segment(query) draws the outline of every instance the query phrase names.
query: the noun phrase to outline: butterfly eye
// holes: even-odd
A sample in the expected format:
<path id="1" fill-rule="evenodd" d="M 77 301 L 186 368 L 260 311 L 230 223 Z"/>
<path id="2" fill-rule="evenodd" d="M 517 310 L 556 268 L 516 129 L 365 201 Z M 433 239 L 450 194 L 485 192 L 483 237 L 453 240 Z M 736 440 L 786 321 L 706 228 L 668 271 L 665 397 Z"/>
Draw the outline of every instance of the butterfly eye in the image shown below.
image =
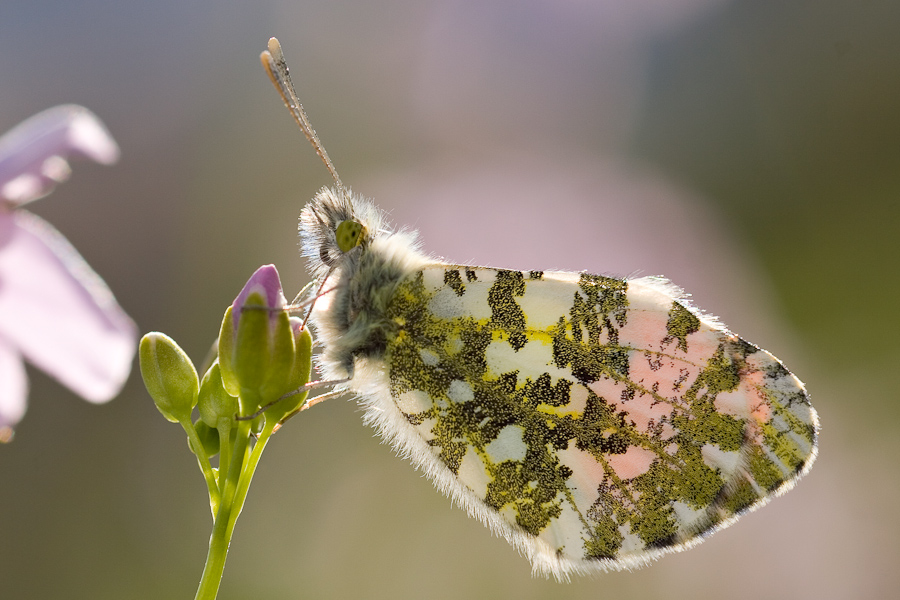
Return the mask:
<path id="1" fill-rule="evenodd" d="M 338 247 L 342 252 L 346 253 L 361 243 L 364 231 L 363 226 L 358 222 L 350 220 L 340 221 L 335 230 L 335 235 Z"/>

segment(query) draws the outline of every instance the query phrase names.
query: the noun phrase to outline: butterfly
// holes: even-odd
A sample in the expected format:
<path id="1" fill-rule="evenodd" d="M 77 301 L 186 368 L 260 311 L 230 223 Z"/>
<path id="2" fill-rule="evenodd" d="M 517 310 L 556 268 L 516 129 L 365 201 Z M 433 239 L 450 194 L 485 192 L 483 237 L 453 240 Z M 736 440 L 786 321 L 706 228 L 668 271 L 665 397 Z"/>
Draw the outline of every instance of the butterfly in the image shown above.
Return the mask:
<path id="1" fill-rule="evenodd" d="M 771 354 L 731 333 L 721 322 L 690 304 L 682 290 L 660 276 L 625 279 L 585 273 L 510 270 L 445 263 L 422 252 L 413 232 L 392 230 L 374 203 L 344 187 L 298 101 L 279 42 L 273 37 L 261 60 L 285 102 L 333 176 L 336 186 L 323 188 L 300 213 L 301 248 L 319 288 L 309 318 L 322 349 L 316 360 L 325 380 L 338 383 L 336 391 L 354 393 L 365 410 L 365 420 L 455 502 L 506 539 L 532 562 L 533 572 L 566 581 L 572 575 L 640 567 L 667 553 L 687 549 L 792 487 L 812 466 L 817 453 L 818 418 L 802 382 Z"/>

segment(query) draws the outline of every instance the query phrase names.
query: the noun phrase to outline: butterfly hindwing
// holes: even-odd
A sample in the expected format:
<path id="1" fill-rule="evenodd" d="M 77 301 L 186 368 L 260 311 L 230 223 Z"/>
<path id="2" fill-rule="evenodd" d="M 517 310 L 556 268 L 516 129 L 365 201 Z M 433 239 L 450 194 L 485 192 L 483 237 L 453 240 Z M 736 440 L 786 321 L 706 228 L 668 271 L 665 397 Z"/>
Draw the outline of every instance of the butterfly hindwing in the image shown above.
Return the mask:
<path id="1" fill-rule="evenodd" d="M 680 290 L 658 278 L 627 280 L 577 273 L 527 272 L 437 264 L 408 275 L 396 290 L 385 314 L 394 327 L 385 339 L 384 380 L 375 386 L 390 392 L 370 395 L 368 418 L 446 492 L 528 555 L 537 570 L 565 578 L 569 573 L 640 566 L 661 553 L 687 547 L 788 487 L 810 464 L 815 452 L 816 418 L 802 384 L 771 355 L 733 335 L 712 318 L 700 314 L 680 298 Z"/>

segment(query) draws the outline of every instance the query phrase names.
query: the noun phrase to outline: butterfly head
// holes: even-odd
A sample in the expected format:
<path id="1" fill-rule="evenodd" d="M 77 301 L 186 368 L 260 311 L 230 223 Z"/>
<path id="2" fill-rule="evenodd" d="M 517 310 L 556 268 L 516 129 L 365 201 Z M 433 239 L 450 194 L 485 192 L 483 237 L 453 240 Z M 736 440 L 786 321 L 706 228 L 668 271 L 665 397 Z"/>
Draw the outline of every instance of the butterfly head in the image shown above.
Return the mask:
<path id="1" fill-rule="evenodd" d="M 344 263 L 349 256 L 359 256 L 367 249 L 382 226 L 382 217 L 380 211 L 368 200 L 347 190 L 340 188 L 323 188 L 301 212 L 300 231 L 303 254 L 307 257 L 314 276 L 318 278 Z"/>

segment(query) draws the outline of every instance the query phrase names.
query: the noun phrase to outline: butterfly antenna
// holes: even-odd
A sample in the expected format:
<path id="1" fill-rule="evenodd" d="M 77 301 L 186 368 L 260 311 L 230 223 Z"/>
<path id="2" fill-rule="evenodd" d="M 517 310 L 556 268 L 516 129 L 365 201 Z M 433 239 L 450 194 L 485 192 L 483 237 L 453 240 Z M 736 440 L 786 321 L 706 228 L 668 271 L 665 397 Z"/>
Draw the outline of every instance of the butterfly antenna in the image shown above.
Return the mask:
<path id="1" fill-rule="evenodd" d="M 280 43 L 276 38 L 272 37 L 268 43 L 268 49 L 260 54 L 261 62 L 273 84 L 296 121 L 334 179 L 337 188 L 341 193 L 345 189 L 336 171 L 334 166 L 311 124 L 299 100 L 291 80 L 288 67 L 284 57 Z"/>

